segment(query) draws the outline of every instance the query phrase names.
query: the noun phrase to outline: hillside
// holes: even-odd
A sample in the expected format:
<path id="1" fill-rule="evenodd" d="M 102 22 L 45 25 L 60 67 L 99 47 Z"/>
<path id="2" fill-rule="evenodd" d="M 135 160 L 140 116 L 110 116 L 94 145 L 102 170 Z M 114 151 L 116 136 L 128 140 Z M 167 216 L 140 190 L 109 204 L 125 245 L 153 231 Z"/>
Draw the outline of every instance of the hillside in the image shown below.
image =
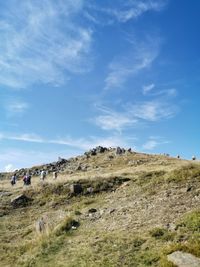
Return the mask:
<path id="1" fill-rule="evenodd" d="M 168 255 L 175 251 L 182 251 L 187 252 L 196 257 L 200 257 L 200 163 L 196 161 L 189 161 L 162 155 L 153 155 L 137 153 L 130 150 L 108 149 L 99 147 L 80 156 L 66 160 L 60 158 L 58 162 L 30 168 L 29 172 L 33 175 L 31 186 L 24 187 L 21 179 L 28 169 L 22 169 L 17 171 L 19 178 L 16 185 L 11 187 L 8 177 L 3 173 L 0 183 L 0 236 L 1 240 L 0 253 L 0 266 L 35 266 L 62 267 L 83 266 L 87 267 L 110 266 L 129 266 L 133 267 L 152 266 L 170 267 L 174 266 Z M 40 181 L 39 172 L 43 169 L 49 172 L 44 182 Z M 55 169 L 59 172 L 57 180 L 52 180 L 52 173 Z"/>

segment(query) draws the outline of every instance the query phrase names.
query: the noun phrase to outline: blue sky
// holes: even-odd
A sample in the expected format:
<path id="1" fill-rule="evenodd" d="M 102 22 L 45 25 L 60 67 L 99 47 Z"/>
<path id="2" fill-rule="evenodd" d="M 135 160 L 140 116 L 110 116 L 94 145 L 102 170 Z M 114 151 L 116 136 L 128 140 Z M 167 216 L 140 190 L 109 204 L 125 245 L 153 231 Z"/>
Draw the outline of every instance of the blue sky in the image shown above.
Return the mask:
<path id="1" fill-rule="evenodd" d="M 56 160 L 58 156 L 67 157 L 79 154 L 97 145 L 131 147 L 140 152 L 179 154 L 187 159 L 194 155 L 200 158 L 200 125 L 199 121 L 200 109 L 199 105 L 200 93 L 200 53 L 199 20 L 200 2 L 183 0 L 170 1 L 164 0 L 53 0 L 9 0 L 0 2 L 0 171 L 8 170 Z"/>

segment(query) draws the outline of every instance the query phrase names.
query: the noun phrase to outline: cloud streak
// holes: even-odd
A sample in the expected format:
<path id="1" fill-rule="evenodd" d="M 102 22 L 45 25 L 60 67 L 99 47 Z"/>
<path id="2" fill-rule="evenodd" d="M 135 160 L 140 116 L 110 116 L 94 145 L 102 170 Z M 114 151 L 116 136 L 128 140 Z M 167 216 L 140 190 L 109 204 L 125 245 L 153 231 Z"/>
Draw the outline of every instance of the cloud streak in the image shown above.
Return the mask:
<path id="1" fill-rule="evenodd" d="M 105 7 L 103 3 L 102 2 L 99 6 L 98 3 L 93 3 L 89 2 L 88 7 L 88 11 L 87 15 L 88 19 L 89 19 L 94 22 L 103 24 L 107 23 L 108 24 L 113 24 L 114 22 L 125 23 L 131 20 L 133 20 L 137 19 L 147 12 L 150 11 L 158 12 L 162 10 L 166 6 L 167 2 L 168 1 L 162 0 L 133 0 L 135 1 L 129 0 L 125 1 L 119 0 L 115 0 L 117 1 L 107 1 Z"/>
<path id="2" fill-rule="evenodd" d="M 116 58 L 110 63 L 109 67 L 109 71 L 107 76 L 105 80 L 105 90 L 122 87 L 124 86 L 128 79 L 136 75 L 142 71 L 150 67 L 155 60 L 159 54 L 160 46 L 160 38 L 153 38 L 149 37 L 142 41 L 136 41 L 132 42 L 130 51 L 118 58 Z"/>
<path id="3" fill-rule="evenodd" d="M 80 73 L 90 70 L 90 65 L 87 57 L 91 50 L 92 32 L 89 28 L 80 26 L 80 24 L 74 22 L 74 17 L 80 14 L 83 7 L 83 0 L 67 1 L 59 0 L 55 2 L 52 0 L 36 1 L 28 0 L 17 1 L 15 0 L 8 0 L 5 8 L 1 8 L 0 15 L 1 15 L 0 30 L 1 39 L 0 46 L 0 84 L 13 88 L 25 88 L 38 83 L 60 85 L 69 79 L 71 73 Z"/>
<path id="4" fill-rule="evenodd" d="M 96 125 L 103 130 L 110 131 L 116 131 L 121 132 L 121 131 L 131 127 L 138 127 L 141 123 L 158 122 L 162 120 L 171 118 L 177 114 L 178 110 L 178 106 L 171 103 L 166 98 L 162 99 L 155 99 L 150 101 L 146 101 L 135 103 L 130 103 L 126 104 L 121 112 L 113 110 L 113 109 L 102 106 L 96 108 L 101 114 L 90 120 Z"/>
<path id="5" fill-rule="evenodd" d="M 159 137 L 150 137 L 148 141 L 142 145 L 142 149 L 146 150 L 147 151 L 153 150 L 157 147 L 164 144 L 168 144 L 170 142 L 168 141 L 161 140 L 163 139 Z"/>
<path id="6" fill-rule="evenodd" d="M 10 116 L 13 117 L 11 116 L 21 115 L 29 108 L 29 104 L 23 101 L 19 100 L 13 100 L 9 101 L 5 101 L 7 102 L 4 104 L 5 111 L 6 109 L 7 114 L 10 118 Z"/>
<path id="7" fill-rule="evenodd" d="M 7 140 L 23 142 L 27 142 L 43 144 L 47 144 L 62 145 L 79 149 L 80 150 L 84 151 L 100 145 L 102 146 L 111 147 L 109 146 L 114 147 L 119 145 L 124 146 L 128 146 L 128 141 L 127 143 L 126 138 L 121 137 L 120 135 L 116 135 L 105 137 L 97 137 L 93 136 L 86 138 L 82 138 L 76 139 L 69 137 L 60 138 L 52 139 L 48 139 L 35 134 L 18 134 L 14 135 L 5 133 L 0 133 L 0 141 L 3 140 Z"/>

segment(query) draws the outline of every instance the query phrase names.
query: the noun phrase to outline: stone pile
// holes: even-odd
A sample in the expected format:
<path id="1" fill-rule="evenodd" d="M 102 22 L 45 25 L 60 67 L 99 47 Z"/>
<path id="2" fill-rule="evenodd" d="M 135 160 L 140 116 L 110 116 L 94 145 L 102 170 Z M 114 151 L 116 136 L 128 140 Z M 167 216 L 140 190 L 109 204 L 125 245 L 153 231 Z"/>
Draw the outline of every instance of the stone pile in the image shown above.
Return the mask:
<path id="1" fill-rule="evenodd" d="M 126 153 L 132 153 L 132 152 L 131 148 L 127 149 L 127 150 L 123 148 L 119 147 L 115 148 L 108 148 L 101 146 L 97 146 L 97 147 L 90 150 L 84 153 L 84 155 L 73 158 L 66 159 L 59 157 L 57 161 L 47 164 L 40 166 L 33 167 L 29 169 L 21 168 L 23 169 L 17 170 L 15 172 L 17 176 L 18 177 L 22 177 L 28 173 L 33 176 L 38 176 L 40 175 L 42 170 L 43 170 L 48 174 L 54 172 L 54 171 L 59 172 L 64 172 L 73 173 L 77 171 L 87 171 L 92 169 L 96 167 L 89 164 L 89 162 L 84 162 L 91 157 L 107 152 L 111 152 L 113 153 L 107 155 L 112 159 L 118 155 L 122 155 Z"/>

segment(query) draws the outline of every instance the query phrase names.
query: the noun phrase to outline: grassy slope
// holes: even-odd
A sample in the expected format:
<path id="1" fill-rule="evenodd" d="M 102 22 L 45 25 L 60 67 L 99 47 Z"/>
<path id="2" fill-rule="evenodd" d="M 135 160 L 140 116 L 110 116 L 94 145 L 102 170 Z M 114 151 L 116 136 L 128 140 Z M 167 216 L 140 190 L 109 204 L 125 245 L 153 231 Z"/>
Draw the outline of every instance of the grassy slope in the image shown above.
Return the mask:
<path id="1" fill-rule="evenodd" d="M 117 157 L 108 161 L 108 153 L 88 158 L 79 158 L 80 163 L 95 167 L 87 172 L 78 171 L 70 175 L 61 175 L 57 181 L 52 181 L 51 177 L 48 177 L 46 186 L 40 186 L 38 178 L 34 179 L 31 188 L 23 189 L 21 180 L 15 188 L 11 188 L 7 180 L 1 182 L 1 190 L 12 195 L 1 196 L 0 223 L 0 236 L 1 240 L 0 255 L 0 266 L 103 266 L 159 266 L 168 267 L 173 266 L 166 260 L 166 255 L 172 251 L 179 249 L 190 252 L 200 257 L 200 214 L 198 210 L 200 199 L 200 164 L 159 156 L 151 156 L 143 154 L 131 154 Z M 105 188 L 106 183 L 114 189 L 90 195 L 68 197 L 68 184 L 75 180 L 83 181 L 84 187 Z M 30 206 L 16 209 L 11 208 L 10 199 L 24 191 L 34 199 Z M 47 233 L 38 234 L 35 229 L 35 223 L 37 219 L 44 215 L 48 218 L 52 225 Z M 76 230 L 69 230 L 67 226 L 72 217 L 81 224 Z M 112 178 L 117 177 L 130 178 L 130 182 L 114 185 Z M 88 214 L 89 208 L 96 208 L 97 212 L 93 214 Z M 135 164 L 136 160 L 140 160 L 139 164 Z"/>

